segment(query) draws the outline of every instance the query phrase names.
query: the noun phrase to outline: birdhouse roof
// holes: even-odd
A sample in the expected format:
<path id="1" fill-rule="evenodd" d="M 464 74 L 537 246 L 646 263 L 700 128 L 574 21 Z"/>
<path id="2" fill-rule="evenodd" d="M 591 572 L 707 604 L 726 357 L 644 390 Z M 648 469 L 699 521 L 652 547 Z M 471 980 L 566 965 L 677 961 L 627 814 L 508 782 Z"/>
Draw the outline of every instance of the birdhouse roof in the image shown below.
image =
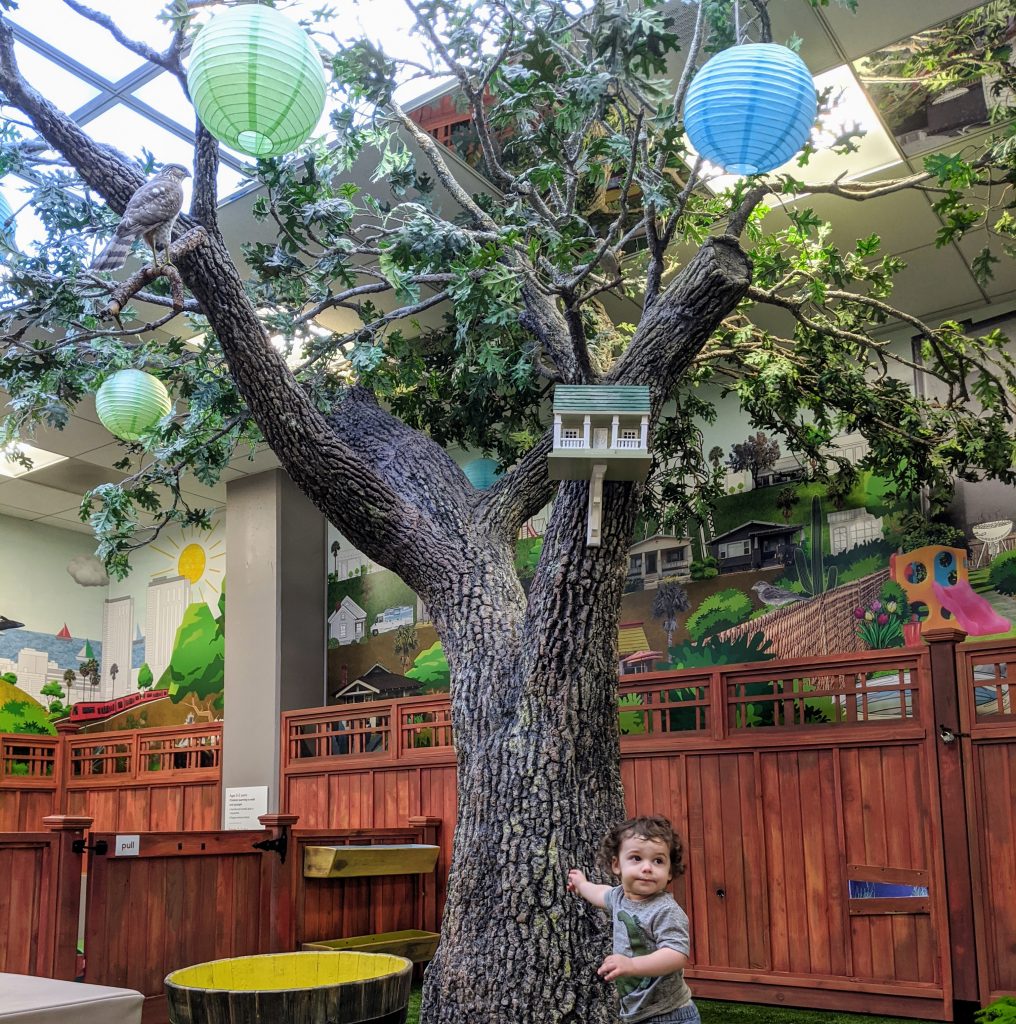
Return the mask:
<path id="1" fill-rule="evenodd" d="M 554 413 L 650 414 L 649 387 L 640 386 L 568 385 L 555 386 L 553 408 Z"/>

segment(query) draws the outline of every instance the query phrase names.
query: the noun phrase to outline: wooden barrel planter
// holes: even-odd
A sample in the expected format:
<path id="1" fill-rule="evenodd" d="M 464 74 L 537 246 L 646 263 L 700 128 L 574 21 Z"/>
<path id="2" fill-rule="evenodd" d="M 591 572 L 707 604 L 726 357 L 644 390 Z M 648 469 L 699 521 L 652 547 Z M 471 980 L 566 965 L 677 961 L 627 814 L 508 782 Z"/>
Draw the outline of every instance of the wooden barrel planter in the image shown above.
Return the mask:
<path id="1" fill-rule="evenodd" d="M 400 956 L 352 952 L 299 952 L 233 958 L 204 963 L 175 971 L 165 978 L 170 1024 L 353 1024 L 368 1021 L 372 1024 L 405 1024 L 411 984 L 412 962 Z"/>

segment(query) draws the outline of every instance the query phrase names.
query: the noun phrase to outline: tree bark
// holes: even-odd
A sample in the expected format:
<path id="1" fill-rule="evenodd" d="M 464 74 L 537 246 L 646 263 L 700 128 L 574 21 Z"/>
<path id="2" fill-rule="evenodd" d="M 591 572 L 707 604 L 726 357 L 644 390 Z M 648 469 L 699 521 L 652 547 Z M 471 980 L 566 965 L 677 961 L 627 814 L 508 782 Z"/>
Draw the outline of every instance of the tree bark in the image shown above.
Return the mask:
<path id="1" fill-rule="evenodd" d="M 459 809 L 441 944 L 427 974 L 423 1019 L 428 1024 L 607 1024 L 613 995 L 594 973 L 609 944 L 603 915 L 564 891 L 569 867 L 592 869 L 595 848 L 608 826 L 623 816 L 617 717 L 617 627 L 628 547 L 641 497 L 641 484 L 606 483 L 601 547 L 585 547 L 588 484 L 562 483 L 528 600 L 514 569 L 516 531 L 549 497 L 547 436 L 488 493 L 475 492 L 439 445 L 401 423 L 363 394 L 355 391 L 327 417 L 317 410 L 269 343 L 228 252 L 213 227 L 200 245 L 180 258 L 179 270 L 214 328 L 238 390 L 285 470 L 322 512 L 368 556 L 398 573 L 428 604 L 451 669 L 451 695 L 458 763 Z M 746 292 L 751 264 L 733 240 L 709 240 L 670 287 L 653 302 L 609 381 L 650 386 L 654 426 L 670 393 L 700 347 Z M 26 85 L 17 70 L 9 27 L 0 15 L 0 86 L 113 209 L 122 210 L 141 180 L 115 153 L 92 142 L 75 123 Z M 532 330 L 550 351 L 564 348 L 563 318 L 549 300 L 539 300 L 527 311 Z M 586 376 L 563 356 L 567 380 Z M 196 212 L 210 222 L 208 205 Z M 181 217 L 180 231 L 195 225 Z"/>

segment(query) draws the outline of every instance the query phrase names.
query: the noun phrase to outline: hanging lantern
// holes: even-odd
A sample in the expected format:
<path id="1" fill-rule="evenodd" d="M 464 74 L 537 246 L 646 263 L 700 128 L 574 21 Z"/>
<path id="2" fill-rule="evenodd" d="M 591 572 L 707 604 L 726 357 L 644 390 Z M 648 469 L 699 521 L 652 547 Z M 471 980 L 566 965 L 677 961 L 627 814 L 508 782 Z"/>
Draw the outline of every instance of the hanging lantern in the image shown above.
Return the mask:
<path id="1" fill-rule="evenodd" d="M 230 147 L 256 157 L 277 156 L 295 150 L 312 133 L 324 110 L 326 84 L 321 59 L 308 34 L 288 17 L 271 8 L 256 4 L 237 6 L 217 15 L 199 32 L 192 50 L 187 78 L 190 95 L 200 120 L 212 135 Z"/>
<path id="2" fill-rule="evenodd" d="M 14 248 L 16 244 L 15 235 L 15 226 L 14 215 L 11 207 L 5 197 L 0 193 L 0 240 L 2 240 L 2 246 L 9 249 Z"/>
<path id="3" fill-rule="evenodd" d="M 684 123 L 690 141 L 701 156 L 731 174 L 744 175 L 765 173 L 779 167 L 800 151 L 809 137 L 817 112 L 817 95 L 810 72 L 799 56 L 785 46 L 769 43 L 735 45 L 711 58 L 692 80 L 684 104 Z"/>
<path id="4" fill-rule="evenodd" d="M 491 487 L 499 475 L 497 471 L 497 462 L 491 459 L 479 458 L 466 463 L 461 467 L 463 472 L 473 487 L 479 490 L 485 490 Z"/>
<path id="5" fill-rule="evenodd" d="M 149 373 L 134 369 L 124 369 L 114 373 L 105 380 L 96 394 L 96 408 L 100 421 L 113 434 L 123 440 L 134 441 L 170 412 L 172 405 L 168 391 L 161 381 Z"/>

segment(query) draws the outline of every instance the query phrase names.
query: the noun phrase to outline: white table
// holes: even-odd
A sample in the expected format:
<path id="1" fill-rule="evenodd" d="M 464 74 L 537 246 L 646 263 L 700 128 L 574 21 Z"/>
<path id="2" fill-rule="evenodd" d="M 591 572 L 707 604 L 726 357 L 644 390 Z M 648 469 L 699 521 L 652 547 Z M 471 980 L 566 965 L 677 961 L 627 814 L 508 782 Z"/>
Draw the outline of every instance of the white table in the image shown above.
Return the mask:
<path id="1" fill-rule="evenodd" d="M 142 994 L 132 990 L 63 981 L 26 975 L 0 973 L 0 1024 L 140 1024 L 144 999 Z"/>

